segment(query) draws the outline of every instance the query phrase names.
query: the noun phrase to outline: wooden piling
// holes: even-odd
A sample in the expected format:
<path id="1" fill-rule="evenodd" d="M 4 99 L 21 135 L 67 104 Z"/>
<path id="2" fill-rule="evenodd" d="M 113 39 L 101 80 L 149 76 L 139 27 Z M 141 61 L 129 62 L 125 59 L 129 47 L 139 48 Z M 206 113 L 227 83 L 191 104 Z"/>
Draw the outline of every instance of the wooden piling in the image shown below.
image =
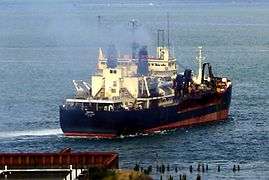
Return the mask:
<path id="1" fill-rule="evenodd" d="M 200 166 L 202 165 L 198 164 L 197 171 L 200 172 Z"/>
<path id="2" fill-rule="evenodd" d="M 193 169 L 192 165 L 190 165 L 189 169 L 190 173 L 192 173 Z"/>
<path id="3" fill-rule="evenodd" d="M 170 167 L 168 163 L 167 168 L 168 173 L 170 171 Z"/>
<path id="4" fill-rule="evenodd" d="M 232 170 L 233 170 L 234 173 L 236 170 L 236 165 L 234 165 Z"/>

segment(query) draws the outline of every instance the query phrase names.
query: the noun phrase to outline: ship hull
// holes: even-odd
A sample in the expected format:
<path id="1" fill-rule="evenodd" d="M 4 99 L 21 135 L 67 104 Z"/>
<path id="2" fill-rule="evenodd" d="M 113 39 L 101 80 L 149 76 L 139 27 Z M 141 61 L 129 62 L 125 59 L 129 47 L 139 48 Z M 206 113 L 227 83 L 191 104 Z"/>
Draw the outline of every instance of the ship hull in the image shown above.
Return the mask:
<path id="1" fill-rule="evenodd" d="M 60 106 L 60 124 L 63 131 L 66 136 L 79 136 L 84 137 L 107 138 L 111 138 L 127 134 L 152 133 L 160 131 L 174 129 L 199 124 L 222 120 L 227 119 L 228 118 L 232 89 L 231 85 L 225 92 L 220 95 L 213 95 L 194 99 L 190 99 L 180 104 L 166 107 L 159 107 L 141 110 L 119 111 L 102 111 L 88 112 L 82 108 L 78 107 L 70 107 Z"/>

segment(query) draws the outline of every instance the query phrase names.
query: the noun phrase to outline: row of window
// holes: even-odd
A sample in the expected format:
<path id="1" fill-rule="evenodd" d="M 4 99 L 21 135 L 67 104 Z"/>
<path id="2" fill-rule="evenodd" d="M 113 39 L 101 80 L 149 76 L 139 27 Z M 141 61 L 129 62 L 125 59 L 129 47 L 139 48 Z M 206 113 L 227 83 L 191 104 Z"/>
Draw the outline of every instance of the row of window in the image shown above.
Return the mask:
<path id="1" fill-rule="evenodd" d="M 167 66 L 165 64 L 161 64 L 155 63 L 156 64 L 152 63 L 150 65 L 150 63 L 147 65 L 152 66 Z M 110 70 L 110 73 L 113 74 L 114 73 L 115 74 L 118 72 L 115 70 Z M 175 64 L 172 63 L 168 65 L 170 65 L 171 66 Z"/>
<path id="2" fill-rule="evenodd" d="M 149 64 L 151 63 L 147 64 L 150 66 L 165 66 L 165 64 L 161 64 L 161 65 L 157 63 L 154 64 L 154 63 Z"/>
<path id="3" fill-rule="evenodd" d="M 111 68 L 110 73 L 113 74 L 113 73 L 116 74 L 117 72 L 117 70 L 112 70 Z"/>
<path id="4" fill-rule="evenodd" d="M 155 63 L 156 64 L 152 63 L 150 65 L 150 63 L 147 65 L 152 66 L 165 66 L 165 64 L 161 64 Z M 169 66 L 176 65 L 173 63 L 169 63 Z"/>

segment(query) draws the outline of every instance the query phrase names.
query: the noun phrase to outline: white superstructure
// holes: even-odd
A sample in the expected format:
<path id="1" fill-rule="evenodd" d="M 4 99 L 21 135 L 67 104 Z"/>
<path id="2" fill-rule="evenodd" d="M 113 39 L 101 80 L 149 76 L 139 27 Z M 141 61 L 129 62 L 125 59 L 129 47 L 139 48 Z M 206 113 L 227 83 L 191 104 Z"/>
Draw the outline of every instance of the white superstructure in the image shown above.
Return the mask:
<path id="1" fill-rule="evenodd" d="M 146 57 L 146 63 L 148 71 L 147 75 L 138 74 L 138 67 L 139 59 L 132 59 L 132 56 L 125 55 L 117 57 L 117 66 L 112 68 L 107 65 L 108 60 L 105 54 L 101 48 L 99 48 L 98 58 L 96 72 L 90 79 L 90 83 L 89 84 L 82 81 L 73 81 L 77 92 L 76 97 L 81 99 L 96 100 L 100 100 L 121 101 L 126 106 L 134 106 L 134 104 L 139 104 L 138 100 L 144 103 L 149 103 L 144 99 L 147 98 L 152 100 L 153 97 L 161 98 L 162 97 L 171 97 L 174 95 L 173 84 L 173 80 L 177 75 L 176 59 L 170 56 L 168 47 L 157 47 L 157 53 L 156 57 Z"/>

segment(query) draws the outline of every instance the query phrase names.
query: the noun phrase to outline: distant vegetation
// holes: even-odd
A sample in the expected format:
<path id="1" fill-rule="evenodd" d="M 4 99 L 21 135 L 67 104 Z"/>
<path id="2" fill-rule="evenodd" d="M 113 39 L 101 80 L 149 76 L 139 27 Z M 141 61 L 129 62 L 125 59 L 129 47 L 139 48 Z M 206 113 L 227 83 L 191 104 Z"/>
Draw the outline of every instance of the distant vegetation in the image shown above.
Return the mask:
<path id="1" fill-rule="evenodd" d="M 104 178 L 102 179 L 104 180 L 152 180 L 152 178 L 147 175 L 143 174 L 144 173 L 134 171 L 126 170 L 116 170 L 118 171 L 114 172 L 114 175 L 108 176 Z"/>
<path id="2" fill-rule="evenodd" d="M 152 180 L 152 178 L 147 175 L 144 174 L 140 172 L 128 170 L 115 170 L 97 169 L 91 169 L 89 175 L 90 175 L 89 179 L 96 180 Z"/>

